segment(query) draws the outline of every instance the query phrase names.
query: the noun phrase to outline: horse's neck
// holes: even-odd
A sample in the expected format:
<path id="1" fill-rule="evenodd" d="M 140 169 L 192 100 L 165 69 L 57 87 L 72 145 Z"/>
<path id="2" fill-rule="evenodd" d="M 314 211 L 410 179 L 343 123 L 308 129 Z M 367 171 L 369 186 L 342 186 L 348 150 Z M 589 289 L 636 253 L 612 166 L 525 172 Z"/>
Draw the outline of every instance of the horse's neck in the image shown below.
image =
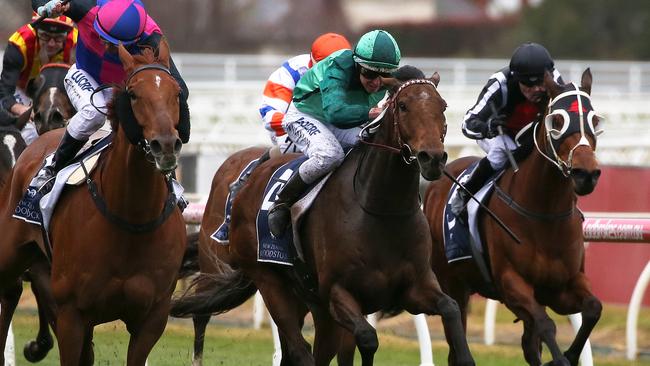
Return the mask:
<path id="1" fill-rule="evenodd" d="M 109 207 L 117 213 L 121 213 L 126 218 L 133 217 L 141 220 L 151 216 L 151 212 L 161 212 L 167 193 L 167 186 L 163 176 L 155 167 L 154 163 L 147 161 L 146 156 L 140 148 L 129 143 L 122 131 L 118 131 L 115 135 L 112 146 L 106 153 L 106 159 L 100 174 L 100 189 Z"/>
<path id="2" fill-rule="evenodd" d="M 510 170 L 503 179 L 501 185 L 512 197 L 517 203 L 523 207 L 539 213 L 554 213 L 565 212 L 573 207 L 575 200 L 572 183 L 568 177 L 563 176 L 559 169 L 543 156 L 537 149 L 533 148 L 532 152 L 520 165 L 520 170 L 516 174 Z M 540 149 L 544 150 L 546 140 L 540 130 L 537 137 Z"/>
<path id="3" fill-rule="evenodd" d="M 365 146 L 358 159 L 359 165 L 354 178 L 354 189 L 362 207 L 368 211 L 380 214 L 406 214 L 418 209 L 420 204 L 419 197 L 419 171 L 411 165 L 407 165 L 401 155 L 378 147 Z M 389 128 L 385 125 L 372 142 L 396 146 L 387 136 L 391 135 L 385 131 Z"/>

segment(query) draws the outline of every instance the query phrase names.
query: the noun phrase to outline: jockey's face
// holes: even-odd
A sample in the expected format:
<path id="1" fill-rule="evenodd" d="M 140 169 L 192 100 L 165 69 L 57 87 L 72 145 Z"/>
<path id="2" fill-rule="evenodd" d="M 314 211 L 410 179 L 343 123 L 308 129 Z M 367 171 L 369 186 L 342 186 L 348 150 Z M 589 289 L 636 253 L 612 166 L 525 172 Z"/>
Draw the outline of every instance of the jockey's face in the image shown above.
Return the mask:
<path id="1" fill-rule="evenodd" d="M 382 86 L 382 82 L 380 76 L 385 76 L 380 73 L 360 67 L 360 81 L 366 92 L 370 93 L 374 93 L 379 91 Z"/>
<path id="2" fill-rule="evenodd" d="M 528 101 L 535 103 L 539 103 L 546 94 L 546 90 L 542 82 L 539 84 L 528 86 L 520 82 L 519 81 L 519 86 L 522 93 Z"/>
<path id="3" fill-rule="evenodd" d="M 66 33 L 55 33 L 47 32 L 42 30 L 38 30 L 37 34 L 40 48 L 44 50 L 49 58 L 53 57 L 61 51 L 63 50 L 67 35 Z"/>

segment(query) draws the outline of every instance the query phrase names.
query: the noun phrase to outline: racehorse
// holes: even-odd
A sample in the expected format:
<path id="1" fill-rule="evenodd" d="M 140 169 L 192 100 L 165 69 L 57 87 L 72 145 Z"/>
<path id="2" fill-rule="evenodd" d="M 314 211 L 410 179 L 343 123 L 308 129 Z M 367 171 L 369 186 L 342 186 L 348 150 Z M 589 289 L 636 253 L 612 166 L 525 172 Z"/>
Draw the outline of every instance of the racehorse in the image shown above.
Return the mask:
<path id="1" fill-rule="evenodd" d="M 17 158 L 25 148 L 26 144 L 20 132 L 29 121 L 33 111 L 33 120 L 37 134 L 41 135 L 50 130 L 63 127 L 67 121 L 74 113 L 74 108 L 71 103 L 64 88 L 64 78 L 70 66 L 62 63 L 51 63 L 43 66 L 37 78 L 30 81 L 26 89 L 26 93 L 32 100 L 33 104 L 29 111 L 18 117 L 15 128 L 11 126 L 0 128 L 0 135 L 3 143 L 0 147 L 0 184 L 4 184 L 4 179 L 15 163 Z M 37 301 L 39 317 L 39 331 L 36 339 L 29 342 L 25 345 L 24 354 L 27 360 L 34 362 L 42 360 L 53 346 L 53 340 L 48 327 L 50 323 L 54 327 L 53 306 L 53 299 L 48 296 L 48 291 L 40 288 L 42 284 L 49 282 L 49 263 L 39 263 L 32 266 L 24 277 L 32 283 L 31 287 Z M 0 315 L 0 330 L 5 329 L 6 318 Z"/>
<path id="2" fill-rule="evenodd" d="M 591 194 L 597 183 L 600 173 L 595 155 L 598 118 L 594 113 L 590 98 L 592 78 L 589 68 L 583 73 L 580 88 L 572 84 L 557 85 L 548 72 L 544 80 L 550 102 L 543 120 L 532 127 L 534 148 L 521 163 L 517 174 L 509 167 L 498 181 L 496 190 L 485 204 L 511 229 L 521 241 L 520 245 L 490 218 L 482 213 L 479 218 L 479 229 L 496 293 L 492 295 L 486 291 L 485 283 L 476 265 L 469 261 L 447 262 L 443 245 L 442 221 L 446 199 L 452 183 L 448 178 L 430 184 L 425 197 L 424 210 L 429 221 L 433 242 L 433 267 L 443 289 L 459 303 L 465 327 L 469 297 L 475 291 L 503 302 L 524 324 L 522 347 L 525 359 L 531 365 L 541 365 L 541 342 L 546 344 L 552 355 L 552 365 L 577 365 L 579 356 L 590 333 L 599 319 L 602 307 L 601 303 L 592 293 L 584 271 L 583 218 L 576 206 L 577 195 Z M 582 312 L 583 322 L 571 346 L 563 355 L 555 340 L 556 326 L 546 313 L 546 306 L 563 315 Z M 476 159 L 462 158 L 449 164 L 446 169 L 456 177 Z"/>
<path id="3" fill-rule="evenodd" d="M 340 338 L 346 331 L 353 334 L 365 365 L 371 365 L 378 345 L 376 332 L 363 315 L 382 310 L 405 309 L 412 313 L 441 314 L 453 348 L 459 356 L 455 364 L 464 365 L 474 364 L 466 342 L 457 305 L 441 291 L 430 265 L 431 240 L 426 219 L 420 209 L 418 190 L 420 174 L 427 180 L 439 179 L 446 156 L 443 144 L 446 127 L 444 112 L 446 104 L 436 89 L 439 79 L 437 73 L 430 79 L 413 80 L 396 86 L 384 119 L 367 127 L 375 133 L 350 152 L 343 164 L 332 174 L 306 215 L 299 231 L 305 262 L 300 265 L 307 273 L 273 264 L 257 262 L 257 248 L 256 217 L 263 200 L 266 182 L 275 170 L 296 156 L 290 155 L 270 159 L 256 168 L 233 202 L 230 241 L 227 259 L 233 268 L 214 275 L 200 277 L 195 284 L 207 281 L 209 290 L 182 297 L 175 301 L 171 311 L 174 316 L 200 315 L 227 311 L 241 304 L 259 289 L 280 332 L 284 365 L 328 365 L 338 349 Z M 308 306 L 314 318 L 316 331 L 313 356 L 301 332 L 302 322 Z M 314 278 L 315 285 L 313 290 L 305 278 Z M 384 80 L 385 84 L 397 82 Z"/>
<path id="4" fill-rule="evenodd" d="M 112 143 L 102 155 L 95 170 L 89 173 L 87 188 L 68 188 L 63 192 L 50 224 L 50 238 L 53 246 L 51 292 L 57 304 L 56 327 L 61 363 L 65 365 L 93 364 L 92 334 L 95 325 L 119 319 L 125 323 L 131 336 L 126 359 L 126 365 L 144 365 L 148 355 L 165 328 L 171 297 L 185 248 L 185 225 L 168 180 L 169 173 L 175 169 L 182 144 L 178 132 L 180 87 L 169 72 L 169 51 L 166 42 L 162 42 L 155 57 L 152 49 L 144 49 L 142 55 L 131 56 L 121 45 L 117 52 L 128 77 L 124 89 L 114 90 L 114 97 L 109 109 L 114 135 Z M 11 294 L 20 283 L 16 280 L 32 262 L 44 257 L 40 228 L 11 218 L 14 208 L 41 164 L 45 155 L 56 147 L 63 130 L 48 132 L 29 146 L 21 156 L 10 176 L 10 183 L 1 190 L 0 224 L 4 232 L 0 242 L 0 290 L 4 295 Z"/>
<path id="5" fill-rule="evenodd" d="M 68 97 L 64 87 L 64 78 L 71 66 L 63 63 L 49 63 L 41 67 L 39 76 L 28 84 L 27 93 L 33 102 L 33 121 L 39 136 L 50 130 L 63 127 L 74 114 L 75 110 Z"/>

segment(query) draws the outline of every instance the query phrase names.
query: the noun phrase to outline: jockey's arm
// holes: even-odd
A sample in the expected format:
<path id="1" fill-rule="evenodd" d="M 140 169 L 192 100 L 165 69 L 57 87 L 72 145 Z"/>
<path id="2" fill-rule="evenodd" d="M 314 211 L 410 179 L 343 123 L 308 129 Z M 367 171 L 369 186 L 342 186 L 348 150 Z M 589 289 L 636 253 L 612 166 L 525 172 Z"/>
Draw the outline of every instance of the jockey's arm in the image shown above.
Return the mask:
<path id="1" fill-rule="evenodd" d="M 357 126 L 369 120 L 369 107 L 363 105 L 346 103 L 350 76 L 342 69 L 333 64 L 326 73 L 320 85 L 322 96 L 322 101 L 323 111 L 326 121 L 339 128 L 349 128 Z"/>
<path id="2" fill-rule="evenodd" d="M 13 44 L 9 43 L 6 48 L 4 54 L 2 72 L 0 76 L 0 101 L 2 109 L 9 111 L 18 116 L 28 109 L 28 106 L 25 106 L 16 102 L 14 95 L 18 81 L 20 77 L 20 73 L 24 65 L 24 60 L 22 55 L 18 48 Z"/>
<path id="3" fill-rule="evenodd" d="M 494 108 L 501 109 L 503 99 L 500 84 L 496 79 L 490 79 L 479 95 L 476 103 L 472 108 L 467 111 L 462 123 L 462 131 L 465 136 L 471 139 L 480 140 L 488 137 L 488 129 L 489 131 L 488 121 L 494 113 Z"/>
<path id="4" fill-rule="evenodd" d="M 73 0 L 68 3 L 69 7 L 64 15 L 68 16 L 75 22 L 79 22 L 96 4 L 96 0 Z M 39 7 L 43 6 L 49 2 L 49 0 L 32 0 L 32 10 L 37 11 Z"/>

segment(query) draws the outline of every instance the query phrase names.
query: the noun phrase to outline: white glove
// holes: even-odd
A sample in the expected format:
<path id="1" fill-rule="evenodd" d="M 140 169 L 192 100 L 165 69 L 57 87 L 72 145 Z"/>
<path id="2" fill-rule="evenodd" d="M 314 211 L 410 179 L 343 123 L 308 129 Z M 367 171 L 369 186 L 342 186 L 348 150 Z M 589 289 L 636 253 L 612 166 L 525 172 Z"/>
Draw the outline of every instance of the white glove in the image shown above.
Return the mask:
<path id="1" fill-rule="evenodd" d="M 59 0 L 51 0 L 44 5 L 39 7 L 37 10 L 38 15 L 43 16 L 50 17 L 53 15 L 52 13 L 54 9 L 57 5 L 61 3 L 61 1 Z"/>

